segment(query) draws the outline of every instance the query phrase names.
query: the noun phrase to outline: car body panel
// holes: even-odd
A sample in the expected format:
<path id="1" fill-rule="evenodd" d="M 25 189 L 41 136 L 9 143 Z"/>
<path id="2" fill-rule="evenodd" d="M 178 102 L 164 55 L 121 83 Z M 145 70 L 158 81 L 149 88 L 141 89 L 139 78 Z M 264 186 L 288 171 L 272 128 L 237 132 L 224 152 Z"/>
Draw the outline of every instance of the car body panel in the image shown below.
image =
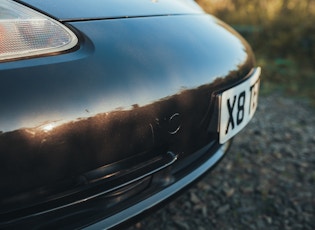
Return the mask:
<path id="1" fill-rule="evenodd" d="M 63 226 L 79 227 L 88 225 L 104 219 L 108 226 L 114 226 L 116 217 L 121 213 L 126 220 L 130 212 L 140 213 L 150 208 L 147 204 L 151 197 L 158 203 L 172 196 L 177 190 L 164 197 L 157 194 L 165 194 L 169 186 L 183 188 L 217 163 L 226 151 L 226 146 L 218 144 L 218 107 L 216 93 L 241 82 L 251 74 L 255 64 L 251 48 L 235 31 L 219 20 L 203 13 L 195 7 L 186 11 L 175 6 L 184 2 L 178 0 L 171 4 L 170 11 L 163 9 L 169 4 L 160 0 L 153 13 L 145 7 L 128 11 L 131 18 L 123 17 L 112 8 L 111 15 L 87 10 L 86 14 L 76 11 L 76 7 L 84 7 L 87 1 L 80 3 L 66 14 L 66 10 L 73 1 L 68 1 L 64 9 L 59 9 L 63 1 L 45 1 L 29 0 L 25 1 L 61 20 L 76 33 L 79 39 L 78 46 L 66 52 L 27 59 L 14 60 L 0 63 L 0 156 L 1 168 L 0 227 L 20 227 L 27 223 L 33 227 L 42 222 L 42 227 Z M 118 1 L 107 5 L 113 7 L 128 1 Z M 72 224 L 72 219 L 83 219 Z M 95 8 L 101 1 L 95 1 Z M 143 5 L 152 4 L 149 0 Z"/>
<path id="2" fill-rule="evenodd" d="M 199 14 L 204 12 L 199 7 L 190 0 L 173 1 L 167 0 L 115 0 L 111 1 L 97 0 L 69 0 L 65 1 L 61 0 L 23 0 L 22 2 L 31 6 L 43 12 L 45 12 L 62 21 L 84 20 L 99 19 L 125 18 L 136 17 L 142 17 L 156 15 L 165 16 L 165 15 L 188 14 Z"/>
<path id="3" fill-rule="evenodd" d="M 4 109 L 0 121 L 0 131 L 6 132 L 22 128 L 29 128 L 38 126 L 50 121 L 64 121 L 82 118 L 119 109 L 126 109 L 133 105 L 143 106 L 167 97 L 177 94 L 186 89 L 191 89 L 218 81 L 232 72 L 241 70 L 240 76 L 246 74 L 250 71 L 252 64 L 252 53 L 246 43 L 242 43 L 238 35 L 228 31 L 224 28 L 224 24 L 209 16 L 172 16 L 174 17 L 140 18 L 130 19 L 77 22 L 69 24 L 80 30 L 82 35 L 80 47 L 77 51 L 59 55 L 11 62 L 1 63 L 1 80 L 6 83 L 1 85 L 1 103 Z M 220 46 L 221 42 L 227 43 L 224 47 Z M 15 94 L 11 93 L 11 89 L 16 89 Z M 16 82 L 24 82 L 18 86 Z M 38 86 L 35 90 L 34 85 Z M 208 29 L 199 29 L 203 27 Z"/>

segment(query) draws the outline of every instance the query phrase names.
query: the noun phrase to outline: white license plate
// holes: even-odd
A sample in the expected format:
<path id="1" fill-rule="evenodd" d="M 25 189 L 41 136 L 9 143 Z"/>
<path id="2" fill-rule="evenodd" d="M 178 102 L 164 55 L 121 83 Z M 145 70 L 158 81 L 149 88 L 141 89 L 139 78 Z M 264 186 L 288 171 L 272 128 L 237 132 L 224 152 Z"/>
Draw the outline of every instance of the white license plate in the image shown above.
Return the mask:
<path id="1" fill-rule="evenodd" d="M 260 81 L 259 77 L 260 77 L 261 70 L 258 66 L 255 70 L 250 77 L 241 83 L 225 91 L 219 96 L 220 106 L 219 133 L 219 143 L 223 144 L 245 127 L 252 118 L 256 110 L 258 101 L 258 97 Z"/>

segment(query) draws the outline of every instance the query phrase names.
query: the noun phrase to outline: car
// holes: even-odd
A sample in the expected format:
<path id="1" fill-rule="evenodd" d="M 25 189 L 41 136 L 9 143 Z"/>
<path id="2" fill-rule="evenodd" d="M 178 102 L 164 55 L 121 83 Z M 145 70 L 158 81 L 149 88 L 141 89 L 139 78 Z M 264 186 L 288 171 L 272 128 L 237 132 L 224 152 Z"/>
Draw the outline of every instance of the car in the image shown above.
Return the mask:
<path id="1" fill-rule="evenodd" d="M 45 229 L 50 228 L 81 228 L 94 229 L 119 227 L 166 202 L 190 185 L 215 166 L 226 154 L 233 138 L 252 118 L 257 108 L 261 69 L 256 66 L 253 52 L 247 42 L 232 28 L 213 16 L 206 13 L 195 3 L 189 0 L 117 0 L 113 1 L 91 0 L 20 0 L 0 0 L 0 179 L 0 229 L 25 228 Z"/>

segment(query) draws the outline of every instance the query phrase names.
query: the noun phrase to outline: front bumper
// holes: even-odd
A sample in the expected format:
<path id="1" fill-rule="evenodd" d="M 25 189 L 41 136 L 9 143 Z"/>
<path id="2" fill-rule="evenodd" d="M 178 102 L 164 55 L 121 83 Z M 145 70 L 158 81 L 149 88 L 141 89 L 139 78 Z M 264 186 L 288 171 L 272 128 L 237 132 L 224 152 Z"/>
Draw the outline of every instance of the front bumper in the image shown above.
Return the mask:
<path id="1" fill-rule="evenodd" d="M 45 229 L 49 228 L 68 229 L 82 228 L 93 229 L 106 229 L 116 227 L 146 212 L 169 199 L 189 185 L 215 166 L 223 157 L 228 149 L 230 141 L 223 145 L 219 145 L 213 142 L 179 162 L 174 161 L 167 167 L 150 175 L 134 180 L 133 183 L 107 192 L 102 191 L 98 194 L 82 199 L 70 204 L 51 207 L 48 203 L 46 207 L 41 206 L 42 210 L 36 210 L 35 206 L 30 209 L 21 210 L 16 213 L 11 213 L 9 216 L 1 215 L 1 228 L 21 228 L 24 226 L 34 229 Z M 16 215 L 17 219 L 12 219 L 12 215 Z M 54 205 L 59 204 L 56 200 Z M 5 222 L 4 219 L 11 218 Z"/>
<path id="2" fill-rule="evenodd" d="M 105 219 L 99 221 L 88 226 L 87 225 L 87 229 L 101 229 L 105 227 L 114 227 L 128 220 L 129 219 L 141 214 L 162 203 L 184 189 L 208 171 L 214 168 L 214 167 L 224 156 L 231 142 L 228 142 L 218 148 L 214 154 L 209 157 L 209 146 L 207 146 L 198 152 L 197 155 L 203 153 L 201 157 L 191 164 L 192 168 L 183 170 L 186 172 L 179 172 L 173 174 L 167 175 L 166 179 L 169 181 L 174 181 L 167 185 L 161 186 L 159 191 L 148 196 L 145 196 L 145 199 L 140 199 L 133 205 Z M 159 178 L 159 175 L 154 176 Z M 161 181 L 161 178 L 157 179 Z"/>

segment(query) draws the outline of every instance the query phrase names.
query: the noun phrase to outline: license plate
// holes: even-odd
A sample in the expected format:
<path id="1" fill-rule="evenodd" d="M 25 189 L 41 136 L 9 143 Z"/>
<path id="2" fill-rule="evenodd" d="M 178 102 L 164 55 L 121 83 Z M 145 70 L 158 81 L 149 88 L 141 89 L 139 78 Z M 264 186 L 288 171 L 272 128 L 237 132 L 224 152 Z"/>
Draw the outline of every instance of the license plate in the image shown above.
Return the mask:
<path id="1" fill-rule="evenodd" d="M 254 71 L 251 76 L 241 83 L 223 92 L 219 97 L 220 109 L 219 132 L 219 142 L 222 144 L 229 140 L 231 138 L 247 125 L 252 118 L 257 108 L 260 81 L 259 77 L 260 77 L 261 70 L 258 66 Z"/>

